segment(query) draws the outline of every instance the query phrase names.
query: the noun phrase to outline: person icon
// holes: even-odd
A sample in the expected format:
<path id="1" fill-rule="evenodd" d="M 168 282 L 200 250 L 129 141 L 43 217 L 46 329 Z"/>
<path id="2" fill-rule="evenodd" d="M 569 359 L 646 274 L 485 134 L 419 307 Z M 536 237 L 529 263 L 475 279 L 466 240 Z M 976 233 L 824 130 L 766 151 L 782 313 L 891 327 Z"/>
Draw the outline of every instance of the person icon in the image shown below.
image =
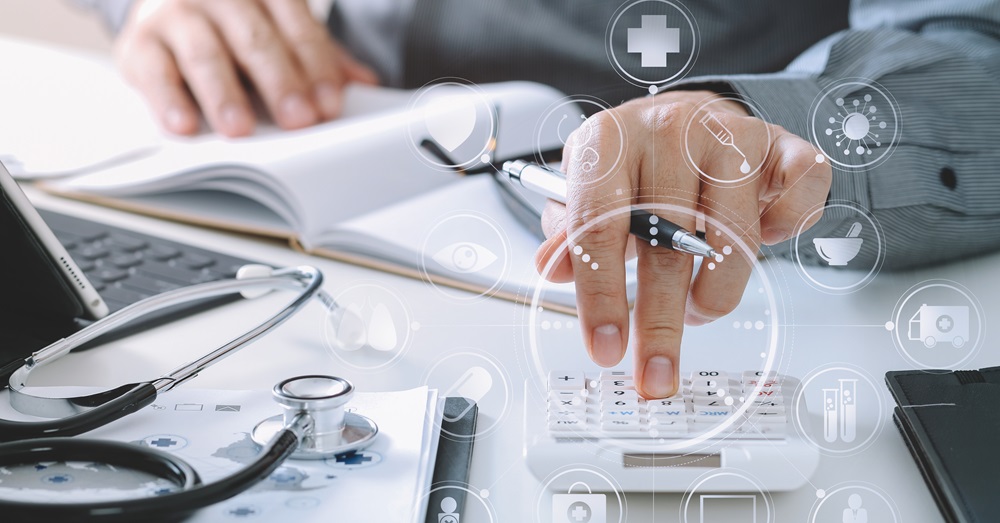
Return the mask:
<path id="1" fill-rule="evenodd" d="M 440 507 L 441 511 L 438 515 L 438 523 L 460 523 L 460 516 L 457 512 L 457 502 L 454 498 L 449 496 L 442 499 L 440 503 Z"/>
<path id="2" fill-rule="evenodd" d="M 862 508 L 863 500 L 859 494 L 851 494 L 848 500 L 848 508 L 844 509 L 842 519 L 843 523 L 868 523 L 868 514 L 866 509 Z"/>

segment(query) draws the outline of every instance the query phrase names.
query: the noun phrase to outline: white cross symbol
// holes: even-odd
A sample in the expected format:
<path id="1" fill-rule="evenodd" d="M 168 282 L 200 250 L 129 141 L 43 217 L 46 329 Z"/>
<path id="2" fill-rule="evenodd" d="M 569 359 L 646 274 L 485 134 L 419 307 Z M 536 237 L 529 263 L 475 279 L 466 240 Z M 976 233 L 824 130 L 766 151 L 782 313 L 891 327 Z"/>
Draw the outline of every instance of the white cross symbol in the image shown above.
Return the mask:
<path id="1" fill-rule="evenodd" d="M 585 521 L 588 516 L 587 510 L 582 506 L 578 504 L 572 512 L 572 518 L 579 522 Z"/>
<path id="2" fill-rule="evenodd" d="M 949 316 L 944 316 L 939 319 L 938 325 L 941 332 L 948 332 L 951 328 L 952 322 Z"/>
<path id="3" fill-rule="evenodd" d="M 627 35 L 627 52 L 641 54 L 641 67 L 667 67 L 667 54 L 680 52 L 680 28 L 668 28 L 666 15 L 641 15 L 641 28 L 629 28 Z"/>

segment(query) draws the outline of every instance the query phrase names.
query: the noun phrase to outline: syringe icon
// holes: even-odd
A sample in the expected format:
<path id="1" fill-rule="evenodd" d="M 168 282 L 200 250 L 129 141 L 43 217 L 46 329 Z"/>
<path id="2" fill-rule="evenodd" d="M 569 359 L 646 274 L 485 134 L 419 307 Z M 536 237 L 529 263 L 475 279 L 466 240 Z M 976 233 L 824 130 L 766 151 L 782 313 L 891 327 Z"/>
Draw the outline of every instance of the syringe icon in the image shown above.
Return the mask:
<path id="1" fill-rule="evenodd" d="M 743 159 L 740 169 L 741 173 L 747 174 L 752 170 L 745 154 L 736 146 L 733 133 L 712 113 L 707 113 L 699 121 L 722 145 L 729 146 L 736 150 Z"/>

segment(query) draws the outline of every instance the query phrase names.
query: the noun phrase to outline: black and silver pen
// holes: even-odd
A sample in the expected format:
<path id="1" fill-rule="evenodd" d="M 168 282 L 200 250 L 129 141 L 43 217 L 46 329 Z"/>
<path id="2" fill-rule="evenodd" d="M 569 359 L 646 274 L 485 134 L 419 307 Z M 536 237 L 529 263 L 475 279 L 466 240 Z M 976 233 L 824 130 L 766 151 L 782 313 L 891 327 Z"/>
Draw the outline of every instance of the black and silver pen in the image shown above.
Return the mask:
<path id="1" fill-rule="evenodd" d="M 636 237 L 649 242 L 654 246 L 662 246 L 681 252 L 704 257 L 716 257 L 715 251 L 707 242 L 676 224 L 647 211 L 633 208 L 631 212 L 630 232 Z M 567 199 L 567 188 L 565 175 L 550 168 L 521 160 L 505 162 L 501 171 L 511 183 L 515 183 L 531 191 L 558 202 L 565 204 Z"/>

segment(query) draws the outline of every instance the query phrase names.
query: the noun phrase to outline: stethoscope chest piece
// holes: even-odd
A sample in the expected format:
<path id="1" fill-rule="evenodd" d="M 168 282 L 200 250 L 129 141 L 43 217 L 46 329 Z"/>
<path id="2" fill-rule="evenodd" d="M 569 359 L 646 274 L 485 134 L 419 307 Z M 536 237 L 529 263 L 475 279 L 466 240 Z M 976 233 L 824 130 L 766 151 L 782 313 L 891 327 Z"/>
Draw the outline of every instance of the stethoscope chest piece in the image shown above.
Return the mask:
<path id="1" fill-rule="evenodd" d="M 284 409 L 283 414 L 263 420 L 254 429 L 251 435 L 255 443 L 264 446 L 279 432 L 292 426 L 304 426 L 297 448 L 291 457 L 295 459 L 323 459 L 342 454 L 363 450 L 373 443 L 378 433 L 378 428 L 375 422 L 365 416 L 345 410 L 346 405 L 354 395 L 354 387 L 349 381 L 338 377 L 318 375 L 311 375 L 287 379 L 275 385 L 272 392 L 275 399 Z"/>

